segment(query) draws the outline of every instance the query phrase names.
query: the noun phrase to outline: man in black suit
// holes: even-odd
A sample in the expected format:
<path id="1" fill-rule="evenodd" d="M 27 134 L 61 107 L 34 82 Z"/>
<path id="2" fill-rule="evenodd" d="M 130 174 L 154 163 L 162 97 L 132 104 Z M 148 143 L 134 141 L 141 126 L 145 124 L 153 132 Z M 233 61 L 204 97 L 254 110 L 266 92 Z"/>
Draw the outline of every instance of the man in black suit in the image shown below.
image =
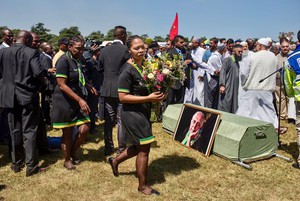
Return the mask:
<path id="1" fill-rule="evenodd" d="M 47 43 L 42 43 L 41 46 L 42 52 L 40 55 L 40 61 L 43 68 L 47 71 L 46 84 L 45 90 L 41 92 L 41 105 L 44 116 L 44 117 L 46 124 L 50 125 L 51 123 L 51 117 L 50 113 L 52 106 L 52 94 L 53 94 L 56 83 L 55 73 L 56 69 L 52 67 L 52 63 L 53 49 L 51 45 Z"/>
<path id="2" fill-rule="evenodd" d="M 9 126 L 12 140 L 12 150 L 11 154 L 12 158 L 12 164 L 11 169 L 15 172 L 19 172 L 24 165 L 23 158 L 23 144 L 24 142 L 25 154 L 25 160 L 27 168 L 26 172 L 26 176 L 30 176 L 45 170 L 45 169 L 38 167 L 37 147 L 36 142 L 36 132 L 39 118 L 38 113 L 38 102 L 35 101 L 38 94 L 38 90 L 43 81 L 43 79 L 45 72 L 40 64 L 38 51 L 30 48 L 33 38 L 29 31 L 22 30 L 17 34 L 16 43 L 11 48 L 7 48 L 0 50 L 0 107 L 7 109 L 8 113 Z"/>
<path id="3" fill-rule="evenodd" d="M 0 108 L 0 144 L 6 144 L 4 145 L 10 144 L 10 137 L 8 124 L 7 117 L 7 110 L 4 110 Z M 6 28 L 7 29 L 2 30 L 1 35 L 2 33 L 2 44 L 0 45 L 0 49 L 7 48 L 11 46 L 13 42 L 13 33 L 10 29 Z"/>
<path id="4" fill-rule="evenodd" d="M 183 65 L 187 66 L 186 71 L 186 76 L 187 78 L 184 87 L 178 80 L 175 84 L 175 86 L 173 89 L 169 89 L 168 93 L 167 104 L 172 104 L 183 103 L 184 99 L 185 91 L 185 85 L 188 89 L 189 87 L 191 75 L 191 68 L 193 69 L 197 69 L 196 64 L 192 62 L 192 58 L 190 52 L 185 49 L 184 45 L 185 41 L 184 42 L 184 37 L 180 35 L 176 35 L 178 36 L 175 36 L 172 42 L 173 44 L 173 48 L 167 50 L 167 52 L 171 57 L 171 59 L 175 55 L 180 56 L 182 57 Z"/>
<path id="5" fill-rule="evenodd" d="M 99 57 L 98 62 L 98 69 L 100 73 L 104 72 L 104 79 L 103 84 L 101 88 L 100 94 L 105 100 L 105 124 L 104 129 L 105 151 L 105 156 L 112 155 L 114 146 L 113 142 L 112 133 L 112 129 L 114 125 L 117 116 L 118 132 L 118 139 L 119 147 L 118 154 L 126 148 L 125 140 L 122 134 L 121 127 L 120 111 L 122 106 L 119 100 L 117 91 L 118 85 L 118 78 L 120 70 L 123 65 L 129 58 L 128 50 L 125 45 L 127 37 L 126 28 L 122 26 L 116 26 L 113 32 L 114 36 L 114 40 L 112 44 L 104 48 Z"/>

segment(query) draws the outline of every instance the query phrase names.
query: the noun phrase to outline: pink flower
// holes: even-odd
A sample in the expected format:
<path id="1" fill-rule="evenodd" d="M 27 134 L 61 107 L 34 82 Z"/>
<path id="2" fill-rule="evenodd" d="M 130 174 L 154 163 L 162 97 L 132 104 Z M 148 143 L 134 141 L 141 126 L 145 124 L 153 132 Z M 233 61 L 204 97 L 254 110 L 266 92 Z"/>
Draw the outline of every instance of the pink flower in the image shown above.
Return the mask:
<path id="1" fill-rule="evenodd" d="M 156 87 L 156 89 L 160 90 L 161 88 L 161 86 L 159 85 L 154 86 Z"/>
<path id="2" fill-rule="evenodd" d="M 157 79 L 160 83 L 161 82 L 164 80 L 164 76 L 166 75 L 163 74 L 159 74 L 157 75 Z"/>
<path id="3" fill-rule="evenodd" d="M 147 78 L 146 74 L 145 76 L 144 74 L 143 79 L 146 80 Z"/>

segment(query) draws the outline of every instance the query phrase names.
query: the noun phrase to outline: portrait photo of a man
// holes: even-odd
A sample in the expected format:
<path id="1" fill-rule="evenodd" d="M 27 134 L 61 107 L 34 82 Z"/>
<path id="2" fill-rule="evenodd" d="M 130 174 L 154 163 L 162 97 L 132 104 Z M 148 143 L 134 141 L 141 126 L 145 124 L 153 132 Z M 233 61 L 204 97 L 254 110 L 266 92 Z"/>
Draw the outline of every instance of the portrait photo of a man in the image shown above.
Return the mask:
<path id="1" fill-rule="evenodd" d="M 206 156 L 209 156 L 210 152 L 217 129 L 220 122 L 220 118 L 221 114 L 214 110 L 190 104 L 184 104 L 182 109 L 181 114 L 178 120 L 176 128 L 174 135 L 174 140 L 178 141 L 181 144 L 185 146 L 196 150 L 202 153 Z"/>
<path id="2" fill-rule="evenodd" d="M 201 135 L 203 126 L 205 122 L 205 118 L 203 113 L 199 111 L 194 114 L 191 120 L 189 128 L 185 129 L 184 133 L 186 133 L 184 140 L 180 143 L 189 147 L 194 144 L 195 140 L 199 138 Z"/>

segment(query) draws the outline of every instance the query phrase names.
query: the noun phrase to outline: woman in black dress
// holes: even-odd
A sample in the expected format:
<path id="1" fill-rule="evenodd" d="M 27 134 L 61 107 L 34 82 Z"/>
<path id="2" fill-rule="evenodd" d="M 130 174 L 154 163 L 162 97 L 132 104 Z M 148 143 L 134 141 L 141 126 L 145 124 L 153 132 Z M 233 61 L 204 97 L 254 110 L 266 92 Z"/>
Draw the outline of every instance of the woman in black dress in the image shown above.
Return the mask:
<path id="1" fill-rule="evenodd" d="M 115 158 L 109 158 L 109 162 L 112 168 L 114 176 L 118 176 L 118 165 L 122 162 L 132 157 L 137 156 L 136 161 L 136 169 L 139 182 L 138 191 L 139 191 L 147 195 L 156 194 L 160 193 L 147 185 L 147 176 L 148 160 L 151 144 L 155 139 L 152 133 L 150 120 L 151 108 L 151 102 L 157 102 L 161 101 L 165 98 L 164 94 L 159 92 L 149 93 L 141 74 L 142 72 L 142 64 L 145 54 L 145 49 L 143 40 L 138 36 L 131 36 L 128 40 L 127 45 L 132 58 L 127 61 L 122 68 L 119 78 L 119 85 L 118 90 L 119 94 L 119 98 L 123 105 L 121 116 L 122 126 L 122 131 L 128 143 L 133 144 L 128 147 L 119 155 Z"/>
<path id="2" fill-rule="evenodd" d="M 76 152 L 85 139 L 88 133 L 90 120 L 88 115 L 91 110 L 86 102 L 87 92 L 84 76 L 82 70 L 82 65 L 80 59 L 84 50 L 84 42 L 82 38 L 78 37 L 74 37 L 70 40 L 68 50 L 65 55 L 61 56 L 58 60 L 56 66 L 56 73 L 57 85 L 54 92 L 53 99 L 53 128 L 61 128 L 63 133 L 61 147 L 64 153 L 65 157 L 64 167 L 70 170 L 75 168 L 74 164 L 78 164 L 81 162 L 77 157 Z M 77 126 L 77 134 L 72 144 L 72 136 L 76 126 Z M 93 93 L 96 90 L 90 87 L 90 89 Z"/>

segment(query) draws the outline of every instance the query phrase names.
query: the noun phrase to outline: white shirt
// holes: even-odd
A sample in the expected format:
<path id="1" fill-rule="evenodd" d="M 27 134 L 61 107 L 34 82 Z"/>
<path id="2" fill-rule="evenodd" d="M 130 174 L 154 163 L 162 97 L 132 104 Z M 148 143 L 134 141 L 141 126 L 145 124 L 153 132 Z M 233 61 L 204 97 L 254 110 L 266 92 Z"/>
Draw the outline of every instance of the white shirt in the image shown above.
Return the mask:
<path id="1" fill-rule="evenodd" d="M 119 42 L 124 45 L 124 44 L 121 40 L 117 39 L 116 39 L 112 42 Z"/>
<path id="2" fill-rule="evenodd" d="M 6 48 L 11 47 L 9 45 L 4 42 L 2 42 L 2 45 L 6 47 Z"/>
<path id="3" fill-rule="evenodd" d="M 222 56 L 218 51 L 214 51 L 209 58 L 207 64 L 203 62 L 201 65 L 202 68 L 206 70 L 206 71 L 210 73 L 208 74 L 214 75 L 214 73 L 216 70 L 220 70 L 222 66 Z"/>
<path id="4" fill-rule="evenodd" d="M 196 64 L 198 67 L 201 66 L 202 63 L 204 63 L 202 60 L 205 50 L 203 48 L 199 47 L 197 49 L 193 50 L 192 49 L 191 55 L 193 59 L 193 60 Z M 197 75 L 204 77 L 202 76 L 204 76 L 205 70 L 200 68 L 198 68 L 197 71 Z"/>

